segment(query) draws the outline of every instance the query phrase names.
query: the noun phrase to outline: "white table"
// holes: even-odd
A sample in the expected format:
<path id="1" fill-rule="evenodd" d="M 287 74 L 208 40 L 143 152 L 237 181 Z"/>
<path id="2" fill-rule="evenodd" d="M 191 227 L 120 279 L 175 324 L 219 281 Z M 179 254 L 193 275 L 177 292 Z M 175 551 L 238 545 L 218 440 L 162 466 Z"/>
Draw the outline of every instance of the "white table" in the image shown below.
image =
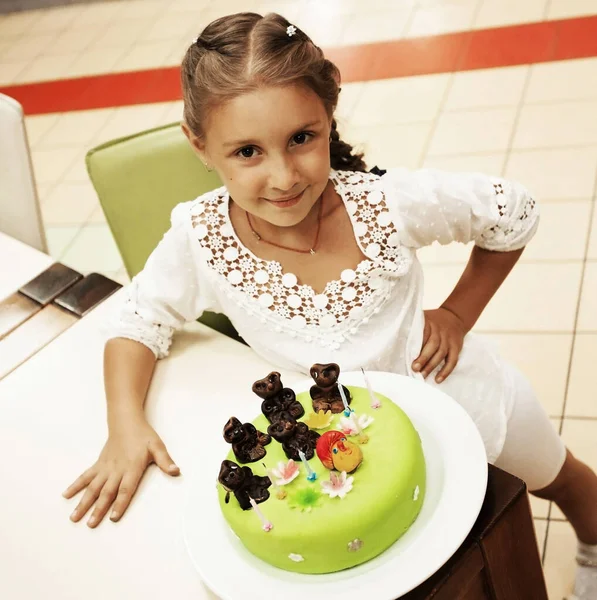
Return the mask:
<path id="1" fill-rule="evenodd" d="M 147 415 L 181 469 L 182 477 L 170 479 L 152 464 L 124 518 L 117 524 L 106 518 L 96 530 L 89 529 L 83 520 L 76 525 L 68 519 L 80 496 L 67 502 L 60 493 L 85 469 L 94 463 L 106 439 L 105 404 L 102 376 L 103 337 L 101 330 L 109 312 L 124 292 L 120 291 L 0 382 L 0 598 L 15 600 L 38 600 L 46 598 L 65 600 L 104 600 L 155 599 L 198 600 L 215 597 L 203 586 L 186 552 L 180 518 L 190 477 L 200 469 L 208 438 L 219 437 L 223 425 L 232 413 L 245 420 L 259 412 L 260 400 L 249 390 L 252 383 L 272 370 L 248 348 L 199 324 L 191 324 L 177 336 L 171 356 L 158 364 L 146 406 Z M 299 374 L 282 373 L 285 386 L 305 377 Z M 218 474 L 206 473 L 215 480 Z"/>
<path id="2" fill-rule="evenodd" d="M 51 257 L 7 235 L 0 232 L 0 299 L 7 297 L 55 262 Z"/>

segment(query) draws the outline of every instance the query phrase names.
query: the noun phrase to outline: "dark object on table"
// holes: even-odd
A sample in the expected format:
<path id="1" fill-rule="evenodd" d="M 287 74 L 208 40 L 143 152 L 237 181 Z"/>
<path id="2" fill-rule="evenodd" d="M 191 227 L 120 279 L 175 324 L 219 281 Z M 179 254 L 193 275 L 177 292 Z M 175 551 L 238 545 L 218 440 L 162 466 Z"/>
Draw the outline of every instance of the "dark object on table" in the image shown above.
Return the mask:
<path id="1" fill-rule="evenodd" d="M 270 495 L 268 489 L 271 485 L 271 480 L 266 476 L 260 476 L 254 475 L 251 469 L 246 466 L 241 467 L 233 461 L 224 460 L 221 465 L 218 481 L 227 490 L 226 501 L 228 504 L 230 492 L 234 494 L 243 510 L 248 510 L 252 508 L 250 501 L 252 498 L 257 504 L 266 501 Z"/>

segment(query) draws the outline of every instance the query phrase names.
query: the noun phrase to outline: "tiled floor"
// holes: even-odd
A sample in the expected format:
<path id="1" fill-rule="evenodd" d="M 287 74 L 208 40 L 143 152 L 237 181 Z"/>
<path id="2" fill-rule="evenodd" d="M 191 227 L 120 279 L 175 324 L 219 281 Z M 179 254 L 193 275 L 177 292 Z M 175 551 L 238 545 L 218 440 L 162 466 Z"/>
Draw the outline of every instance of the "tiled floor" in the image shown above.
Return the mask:
<path id="1" fill-rule="evenodd" d="M 597 213 L 595 209 L 597 166 L 597 55 L 590 40 L 560 36 L 558 54 L 575 58 L 556 61 L 541 54 L 541 34 L 551 31 L 546 24 L 577 16 L 574 27 L 585 34 L 597 14 L 596 0 L 222 0 L 124 0 L 0 16 L 0 87 L 143 69 L 150 75 L 158 67 L 176 67 L 188 43 L 210 19 L 239 9 L 278 10 L 303 28 L 342 62 L 345 78 L 340 109 L 341 133 L 365 150 L 369 165 L 418 167 L 429 166 L 452 170 L 480 170 L 525 182 L 542 204 L 543 221 L 537 236 L 478 323 L 477 329 L 489 335 L 530 378 L 536 391 L 571 449 L 597 468 L 597 405 L 592 371 L 597 357 Z M 181 119 L 181 103 L 177 100 L 128 106 L 107 103 L 103 109 L 44 114 L 43 106 L 52 96 L 37 98 L 38 113 L 26 118 L 50 250 L 55 257 L 84 271 L 98 270 L 124 282 L 128 278 L 84 168 L 86 150 L 110 139 Z M 548 503 L 533 499 L 538 539 L 544 560 L 551 600 L 559 600 L 570 591 L 574 568 L 574 537 L 562 514 Z M 469 249 L 468 247 L 427 248 L 421 254 L 427 277 L 426 303 L 431 307 L 443 299 L 460 274 Z M 490 64 L 504 67 L 474 70 L 464 64 L 458 72 L 446 72 L 435 53 L 465 39 L 471 30 L 495 40 Z M 521 23 L 538 23 L 537 36 L 526 50 L 527 62 L 511 61 L 509 41 Z M 413 55 L 429 63 L 429 74 L 386 78 L 388 73 L 408 74 Z M 385 53 L 376 65 L 365 62 L 377 52 Z M 387 44 L 358 48 L 363 44 L 383 41 Z M 399 40 L 413 40 L 414 45 L 401 47 Z M 404 50 L 417 48 L 416 56 Z M 447 37 L 415 38 L 451 34 Z"/>

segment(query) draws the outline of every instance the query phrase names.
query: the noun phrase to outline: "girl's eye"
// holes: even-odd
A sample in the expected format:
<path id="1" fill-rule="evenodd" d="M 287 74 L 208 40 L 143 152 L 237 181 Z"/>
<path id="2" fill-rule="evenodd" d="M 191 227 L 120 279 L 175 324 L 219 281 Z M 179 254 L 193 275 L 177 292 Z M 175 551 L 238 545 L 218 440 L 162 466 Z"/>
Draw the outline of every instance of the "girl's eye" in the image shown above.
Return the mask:
<path id="1" fill-rule="evenodd" d="M 301 133 L 294 135 L 292 139 L 293 143 L 297 145 L 302 145 L 306 143 L 311 136 L 312 135 L 306 132 L 301 132 Z"/>
<path id="2" fill-rule="evenodd" d="M 245 147 L 241 149 L 240 149 L 238 153 L 242 158 L 251 158 L 254 156 L 255 150 L 253 147 Z"/>

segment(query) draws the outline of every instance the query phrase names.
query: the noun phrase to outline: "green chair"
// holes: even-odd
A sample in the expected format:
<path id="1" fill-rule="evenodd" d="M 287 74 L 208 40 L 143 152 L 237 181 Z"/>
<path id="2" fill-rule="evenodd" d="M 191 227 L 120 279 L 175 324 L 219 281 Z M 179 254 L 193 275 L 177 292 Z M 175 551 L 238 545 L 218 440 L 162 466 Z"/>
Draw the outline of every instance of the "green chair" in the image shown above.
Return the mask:
<path id="1" fill-rule="evenodd" d="M 89 151 L 86 157 L 87 170 L 130 278 L 143 269 L 147 259 L 170 226 L 170 214 L 175 205 L 181 202 L 191 200 L 204 193 L 222 185 L 216 173 L 208 172 L 191 148 L 178 122 L 108 142 Z M 224 315 L 206 312 L 199 321 L 235 339 L 242 341 L 231 323 Z"/>

